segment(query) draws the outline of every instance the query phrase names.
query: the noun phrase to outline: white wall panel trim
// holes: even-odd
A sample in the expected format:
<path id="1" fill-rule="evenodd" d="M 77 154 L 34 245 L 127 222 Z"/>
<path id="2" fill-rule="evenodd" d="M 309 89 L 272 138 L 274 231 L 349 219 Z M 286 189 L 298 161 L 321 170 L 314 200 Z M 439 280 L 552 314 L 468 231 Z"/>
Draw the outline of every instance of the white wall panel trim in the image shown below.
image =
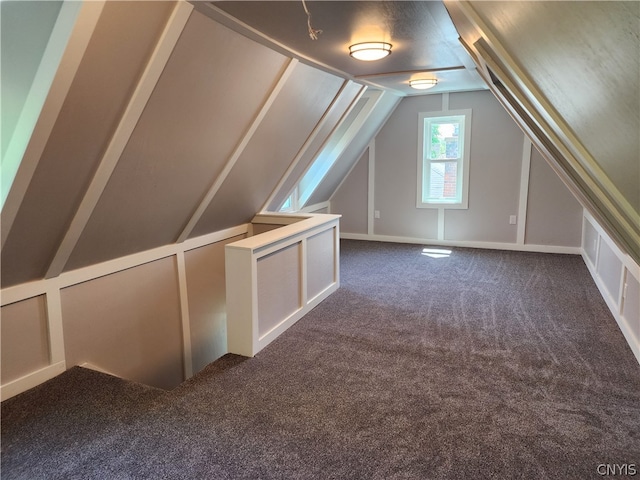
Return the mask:
<path id="1" fill-rule="evenodd" d="M 586 209 L 584 211 L 584 220 L 588 222 L 595 229 L 599 236 L 598 240 L 597 249 L 598 253 L 600 250 L 600 244 L 605 241 L 609 247 L 616 253 L 616 255 L 621 261 L 623 265 L 636 280 L 640 281 L 640 266 L 633 260 L 631 256 L 623 252 L 613 240 L 609 236 L 601 225 L 597 221 L 593 215 Z M 599 260 L 599 256 L 598 254 L 594 266 L 597 266 Z"/>
<path id="2" fill-rule="evenodd" d="M 25 151 L 2 210 L 3 226 L 1 233 L 1 245 L 4 246 L 25 194 L 48 140 L 91 37 L 100 16 L 105 3 L 101 1 L 90 2 L 84 1 L 82 5 L 58 68 Z M 73 2 L 65 2 L 59 15 L 68 14 L 65 5 Z M 57 22 L 51 37 L 56 36 Z"/>
<path id="3" fill-rule="evenodd" d="M 297 165 L 326 123 L 330 116 L 330 114 L 336 107 L 338 101 L 344 93 L 349 85 L 354 83 L 348 80 L 345 80 L 329 106 L 324 113 L 322 117 L 315 127 L 285 172 L 269 197 L 259 212 L 265 212 L 275 197 L 279 192 Z M 360 97 L 364 89 L 364 86 L 356 97 L 356 99 Z M 287 199 L 292 193 L 291 191 L 287 193 Z M 350 105 L 349 109 L 353 107 Z M 328 141 L 330 135 L 327 138 Z"/>
<path id="4" fill-rule="evenodd" d="M 46 286 L 46 290 L 37 295 L 44 294 L 46 303 L 46 312 L 49 358 L 50 365 L 10 382 L 4 385 L 0 386 L 0 401 L 3 401 L 56 376 L 61 373 L 66 369 L 62 316 L 62 312 L 60 290 L 55 282 L 49 282 Z M 2 295 L 4 301 L 6 295 Z"/>
<path id="5" fill-rule="evenodd" d="M 47 321 L 49 341 L 49 348 L 50 356 L 49 360 L 51 364 L 65 364 L 65 354 L 63 328 L 62 307 L 60 289 L 55 285 L 49 285 L 46 293 Z"/>
<path id="6" fill-rule="evenodd" d="M 61 289 L 85 282 L 168 257 L 176 256 L 183 341 L 184 369 L 185 380 L 192 375 L 192 355 L 184 252 L 246 234 L 249 230 L 249 224 L 241 225 L 189 240 L 181 244 L 173 244 L 65 273 L 57 277 L 14 286 L 0 290 L 0 305 L 4 306 L 44 294 L 46 299 L 50 357 L 51 365 L 0 386 L 0 395 L 3 400 L 34 387 L 66 370 L 61 299 Z"/>
<path id="7" fill-rule="evenodd" d="M 181 317 L 182 333 L 183 355 L 183 372 L 185 380 L 193 376 L 192 348 L 191 341 L 191 336 L 187 281 L 186 268 L 184 251 L 178 251 L 175 257 L 178 277 L 179 295 Z"/>
<path id="8" fill-rule="evenodd" d="M 442 95 L 442 111 L 445 112 L 449 111 L 449 101 L 450 97 L 449 96 L 449 92 L 444 92 Z"/>
<path id="9" fill-rule="evenodd" d="M 367 231 L 369 235 L 374 235 L 375 211 L 375 173 L 376 151 L 375 136 L 369 144 L 368 151 L 368 180 L 367 203 Z M 342 185 L 342 182 L 336 190 L 336 193 Z"/>
<path id="10" fill-rule="evenodd" d="M 249 223 L 234 227 L 191 239 L 181 244 L 173 244 L 138 253 L 63 273 L 58 277 L 30 282 L 10 287 L 0 290 L 0 305 L 3 306 L 40 295 L 46 294 L 52 288 L 60 289 L 92 280 L 121 271 L 139 266 L 186 251 L 204 246 L 247 233 L 249 229 Z"/>
<path id="11" fill-rule="evenodd" d="M 185 228 L 178 238 L 178 243 L 185 241 L 189 236 L 197 224 L 238 160 L 254 134 L 270 109 L 290 76 L 298 63 L 297 59 L 291 59 L 284 70 L 277 83 L 240 142 L 230 157 L 222 171 L 215 180 L 189 220 Z"/>
<path id="12" fill-rule="evenodd" d="M 530 174 L 530 170 L 532 142 L 526 135 L 523 135 L 523 145 L 520 182 L 517 224 L 517 244 L 525 244 L 527 210 L 528 202 L 528 194 Z"/>
<path id="13" fill-rule="evenodd" d="M 59 275 L 63 270 L 105 188 L 138 121 L 182 32 L 193 9 L 192 5 L 185 2 L 178 2 L 175 7 L 135 89 L 123 115 L 107 147 L 94 176 L 45 276 L 49 278 Z"/>
<path id="14" fill-rule="evenodd" d="M 584 234 L 585 228 L 583 228 L 582 257 L 595 283 L 637 360 L 640 364 L 640 338 L 637 338 L 628 322 L 640 322 L 640 318 L 627 319 L 622 316 L 626 290 L 625 285 L 631 275 L 640 283 L 640 266 L 627 254 L 622 251 L 611 239 L 602 227 L 598 224 L 593 216 L 585 209 L 584 214 L 584 227 L 588 222 L 598 234 L 596 262 L 592 263 L 587 253 Z M 610 293 L 602 278 L 599 274 L 598 266 L 600 259 L 600 247 L 605 243 L 621 262 L 619 291 L 615 298 Z"/>

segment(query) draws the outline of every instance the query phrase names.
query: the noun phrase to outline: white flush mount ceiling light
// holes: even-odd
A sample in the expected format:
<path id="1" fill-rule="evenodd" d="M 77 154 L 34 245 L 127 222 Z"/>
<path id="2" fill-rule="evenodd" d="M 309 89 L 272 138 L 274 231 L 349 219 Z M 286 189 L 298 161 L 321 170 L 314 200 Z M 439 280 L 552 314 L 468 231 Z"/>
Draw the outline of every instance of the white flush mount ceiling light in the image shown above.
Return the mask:
<path id="1" fill-rule="evenodd" d="M 438 80 L 434 78 L 430 78 L 432 79 L 420 79 L 410 80 L 409 83 L 411 87 L 415 89 L 422 90 L 428 89 L 434 87 L 438 82 Z"/>
<path id="2" fill-rule="evenodd" d="M 366 61 L 373 61 L 381 59 L 387 56 L 391 53 L 391 44 L 383 42 L 367 42 L 351 45 L 349 48 L 349 52 L 351 56 L 359 60 Z"/>

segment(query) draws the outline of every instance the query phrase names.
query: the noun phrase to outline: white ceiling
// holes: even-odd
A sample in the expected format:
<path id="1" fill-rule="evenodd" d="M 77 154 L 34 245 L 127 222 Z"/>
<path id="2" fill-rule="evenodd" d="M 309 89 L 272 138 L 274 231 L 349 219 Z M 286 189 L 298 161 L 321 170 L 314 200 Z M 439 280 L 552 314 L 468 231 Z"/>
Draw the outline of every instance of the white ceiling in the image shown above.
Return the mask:
<path id="1" fill-rule="evenodd" d="M 283 52 L 371 85 L 390 90 L 401 96 L 484 89 L 488 88 L 475 70 L 474 64 L 458 40 L 458 34 L 442 1 L 306 1 L 313 29 L 321 30 L 317 40 L 310 39 L 307 15 L 302 0 L 285 1 L 232 1 L 194 2 L 197 9 L 234 29 Z M 364 62 L 351 58 L 348 53 L 349 45 L 367 41 L 385 41 L 393 45 L 391 55 L 376 62 Z M 419 78 L 438 78 L 438 86 L 425 91 L 414 90 L 408 85 L 409 79 Z"/>

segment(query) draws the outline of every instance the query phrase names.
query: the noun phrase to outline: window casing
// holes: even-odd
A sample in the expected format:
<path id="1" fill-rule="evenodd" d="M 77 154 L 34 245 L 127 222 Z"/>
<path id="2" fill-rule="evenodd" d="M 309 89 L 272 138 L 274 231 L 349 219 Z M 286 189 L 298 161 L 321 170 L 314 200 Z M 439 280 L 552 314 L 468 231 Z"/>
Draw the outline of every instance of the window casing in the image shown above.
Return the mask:
<path id="1" fill-rule="evenodd" d="M 470 145 L 471 109 L 467 110 L 419 113 L 418 173 L 417 208 L 439 208 L 468 209 L 469 157 Z"/>

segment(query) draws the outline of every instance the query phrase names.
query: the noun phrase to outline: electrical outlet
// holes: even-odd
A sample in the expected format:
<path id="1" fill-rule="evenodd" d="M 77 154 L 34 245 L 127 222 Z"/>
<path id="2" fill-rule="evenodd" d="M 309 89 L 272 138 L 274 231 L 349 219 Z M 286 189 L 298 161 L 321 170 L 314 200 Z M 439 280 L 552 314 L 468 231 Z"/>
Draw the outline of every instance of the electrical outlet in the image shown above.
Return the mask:
<path id="1" fill-rule="evenodd" d="M 374 213 L 374 218 L 379 219 L 380 217 L 380 212 L 379 210 L 375 210 Z"/>
<path id="2" fill-rule="evenodd" d="M 514 225 L 516 224 L 517 220 L 517 216 L 515 215 L 511 215 L 509 218 L 509 224 Z"/>

